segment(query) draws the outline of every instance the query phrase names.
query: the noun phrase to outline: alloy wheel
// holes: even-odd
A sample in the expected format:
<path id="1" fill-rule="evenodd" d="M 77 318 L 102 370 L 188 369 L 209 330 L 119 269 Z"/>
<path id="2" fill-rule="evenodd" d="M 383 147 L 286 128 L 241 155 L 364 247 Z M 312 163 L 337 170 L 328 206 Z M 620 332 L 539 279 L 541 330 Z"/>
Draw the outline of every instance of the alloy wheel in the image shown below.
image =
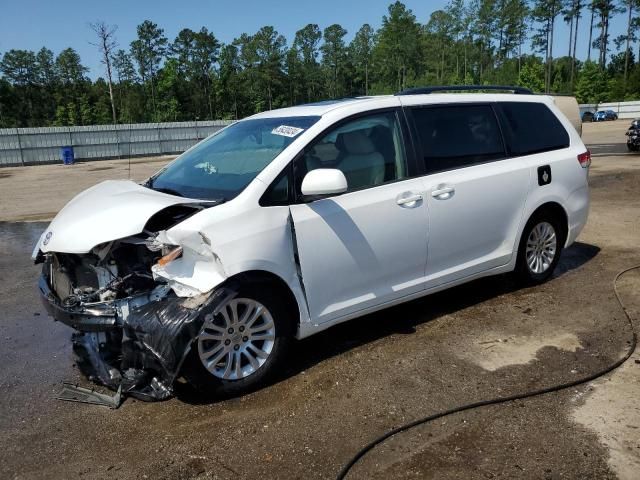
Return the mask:
<path id="1" fill-rule="evenodd" d="M 540 222 L 532 229 L 527 240 L 525 253 L 527 265 L 530 271 L 535 274 L 542 274 L 548 270 L 554 261 L 557 251 L 557 236 L 554 228 L 549 222 Z"/>
<path id="2" fill-rule="evenodd" d="M 265 364 L 274 347 L 276 333 L 274 320 L 267 308 L 255 300 L 247 298 L 236 298 L 229 302 L 217 315 L 209 314 L 205 316 L 203 329 L 198 339 L 198 353 L 201 361 L 206 370 L 216 377 L 225 380 L 240 380 L 249 376 L 254 373 Z"/>

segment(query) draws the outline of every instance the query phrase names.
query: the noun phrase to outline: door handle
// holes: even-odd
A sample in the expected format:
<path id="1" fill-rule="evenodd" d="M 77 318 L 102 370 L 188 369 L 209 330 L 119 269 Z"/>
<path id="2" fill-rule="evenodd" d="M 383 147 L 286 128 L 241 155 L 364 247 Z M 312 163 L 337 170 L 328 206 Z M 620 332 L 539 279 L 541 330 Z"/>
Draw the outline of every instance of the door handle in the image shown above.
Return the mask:
<path id="1" fill-rule="evenodd" d="M 420 194 L 410 194 L 412 195 L 404 196 L 399 196 L 396 200 L 397 204 L 403 206 L 401 205 L 406 205 L 418 202 L 422 200 L 423 200 L 423 196 Z"/>
<path id="2" fill-rule="evenodd" d="M 455 188 L 451 187 L 441 187 L 443 188 L 438 188 L 432 191 L 431 194 L 432 197 L 437 199 L 444 200 L 451 198 L 455 192 Z"/>

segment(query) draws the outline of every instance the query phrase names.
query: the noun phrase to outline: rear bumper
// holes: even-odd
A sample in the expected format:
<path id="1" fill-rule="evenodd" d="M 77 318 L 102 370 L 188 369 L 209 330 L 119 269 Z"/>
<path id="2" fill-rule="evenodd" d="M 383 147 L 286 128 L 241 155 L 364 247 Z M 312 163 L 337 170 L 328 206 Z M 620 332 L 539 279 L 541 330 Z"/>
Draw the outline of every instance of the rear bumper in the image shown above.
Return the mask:
<path id="1" fill-rule="evenodd" d="M 111 331 L 120 327 L 117 316 L 117 308 L 108 304 L 95 305 L 90 308 L 86 307 L 64 307 L 49 286 L 45 276 L 41 275 L 38 282 L 41 300 L 48 314 L 56 320 L 81 332 L 102 332 Z"/>

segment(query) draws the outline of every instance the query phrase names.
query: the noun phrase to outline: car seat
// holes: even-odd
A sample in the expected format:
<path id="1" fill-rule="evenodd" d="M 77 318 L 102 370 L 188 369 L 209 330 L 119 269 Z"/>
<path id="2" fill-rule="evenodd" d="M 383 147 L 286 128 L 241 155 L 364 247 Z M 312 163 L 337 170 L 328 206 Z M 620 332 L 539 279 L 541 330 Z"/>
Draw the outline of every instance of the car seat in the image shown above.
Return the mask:
<path id="1" fill-rule="evenodd" d="M 384 182 L 385 170 L 385 163 L 383 155 L 378 152 L 374 144 L 368 136 L 361 130 L 351 132 L 346 132 L 339 135 L 336 142 L 336 145 L 343 155 L 338 167 L 344 174 L 347 180 L 349 190 L 367 187 L 377 185 Z"/>

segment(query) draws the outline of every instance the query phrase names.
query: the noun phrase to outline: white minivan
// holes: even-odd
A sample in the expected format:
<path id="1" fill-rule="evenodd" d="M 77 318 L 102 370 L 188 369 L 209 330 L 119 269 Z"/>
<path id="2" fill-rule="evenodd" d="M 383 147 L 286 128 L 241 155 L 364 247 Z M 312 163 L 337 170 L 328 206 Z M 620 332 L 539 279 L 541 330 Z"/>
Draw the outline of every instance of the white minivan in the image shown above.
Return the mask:
<path id="1" fill-rule="evenodd" d="M 282 364 L 290 342 L 359 316 L 485 276 L 514 271 L 523 282 L 538 283 L 551 277 L 563 248 L 573 243 L 587 221 L 589 204 L 588 177 L 590 155 L 573 126 L 549 98 L 515 87 L 512 93 L 442 93 L 433 88 L 411 90 L 396 95 L 337 100 L 265 112 L 234 123 L 190 149 L 142 184 L 124 180 L 102 182 L 73 198 L 44 231 L 34 251 L 34 259 L 44 267 L 39 286 L 46 307 L 52 316 L 77 330 L 73 343 L 93 377 L 103 384 L 143 398 L 167 398 L 177 377 L 183 377 L 202 390 L 225 395 L 241 393 L 263 384 Z"/>

